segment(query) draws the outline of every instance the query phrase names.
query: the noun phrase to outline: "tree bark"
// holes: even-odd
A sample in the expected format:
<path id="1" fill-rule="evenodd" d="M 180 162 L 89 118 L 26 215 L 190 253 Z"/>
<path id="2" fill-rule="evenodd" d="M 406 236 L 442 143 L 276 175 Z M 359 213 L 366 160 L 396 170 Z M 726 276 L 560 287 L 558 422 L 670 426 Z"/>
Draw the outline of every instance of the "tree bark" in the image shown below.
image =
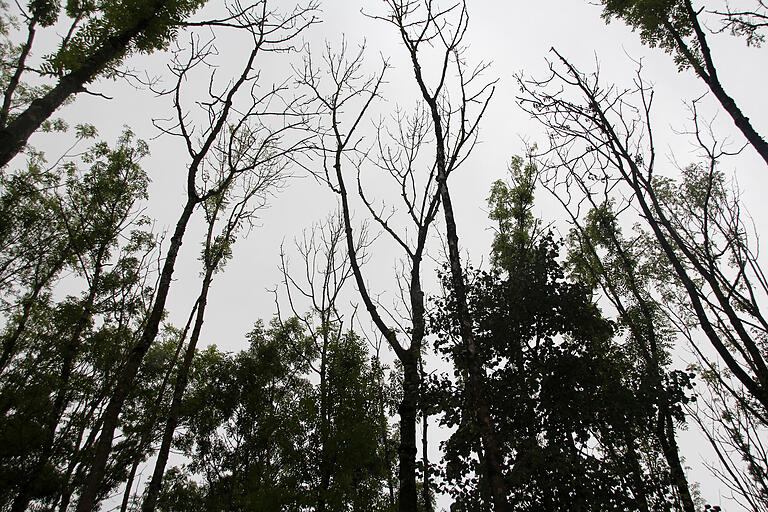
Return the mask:
<path id="1" fill-rule="evenodd" d="M 399 481 L 398 512 L 417 512 L 416 460 L 417 451 L 416 438 L 416 421 L 419 393 L 420 381 L 418 372 L 417 361 L 418 356 L 409 350 L 407 358 L 403 361 L 403 395 L 398 410 L 400 418 L 399 473 Z"/>

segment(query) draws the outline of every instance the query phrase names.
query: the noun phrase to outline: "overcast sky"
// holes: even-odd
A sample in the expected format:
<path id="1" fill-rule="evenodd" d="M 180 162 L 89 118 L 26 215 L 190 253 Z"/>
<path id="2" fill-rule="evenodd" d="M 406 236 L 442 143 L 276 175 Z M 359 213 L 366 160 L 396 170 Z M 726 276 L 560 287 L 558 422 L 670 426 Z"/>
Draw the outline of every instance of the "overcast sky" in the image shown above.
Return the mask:
<path id="1" fill-rule="evenodd" d="M 461 245 L 476 266 L 488 255 L 491 233 L 484 204 L 491 182 L 504 177 L 510 156 L 524 152 L 524 141 L 543 140 L 541 130 L 517 106 L 514 74 L 544 76 L 553 45 L 584 72 L 592 72 L 599 65 L 603 82 L 629 88 L 638 62 L 642 59 L 645 78 L 655 85 L 657 144 L 666 160 L 672 153 L 683 163 L 692 159 L 690 142 L 674 133 L 690 127 L 685 102 L 704 94 L 704 86 L 688 72 L 678 73 L 669 55 L 641 45 L 638 36 L 618 21 L 606 26 L 600 15 L 600 8 L 584 0 L 554 0 L 545 3 L 475 0 L 469 1 L 470 25 L 466 37 L 468 62 L 490 61 L 487 79 L 498 79 L 495 93 L 480 129 L 479 142 L 472 156 L 451 180 Z M 280 245 L 284 240 L 290 256 L 292 239 L 333 210 L 336 201 L 332 193 L 308 177 L 293 178 L 273 199 L 246 240 L 236 243 L 233 259 L 213 283 L 202 344 L 214 343 L 224 350 L 238 350 L 245 347 L 244 335 L 258 318 L 269 319 L 275 312 L 274 296 L 268 291 L 281 281 L 278 269 Z M 105 140 L 113 142 L 125 124 L 150 143 L 152 154 L 143 164 L 153 181 L 147 212 L 157 219 L 157 230 L 172 229 L 183 199 L 186 157 L 178 141 L 159 135 L 151 120 L 171 115 L 168 98 L 157 98 L 145 90 L 136 90 L 124 82 L 100 82 L 93 87 L 114 100 L 83 96 L 60 112 L 69 123 L 92 122 Z M 369 132 L 374 120 L 389 115 L 396 107 L 411 108 L 418 95 L 411 78 L 411 67 L 393 27 L 361 15 L 361 8 L 373 14 L 382 13 L 385 5 L 381 1 L 325 0 L 319 15 L 322 21 L 304 33 L 304 41 L 317 54 L 327 42 L 337 48 L 343 36 L 351 47 L 366 42 L 367 68 L 375 73 L 383 57 L 391 64 L 386 87 L 366 128 Z M 723 83 L 761 133 L 767 133 L 764 53 L 728 36 L 712 36 L 713 48 Z M 196 259 L 199 253 L 201 232 L 198 225 L 185 239 L 169 299 L 170 323 L 183 324 L 198 292 L 200 267 Z M 751 212 L 760 233 L 766 225 L 763 203 L 765 168 L 748 148 L 742 158 L 727 162 L 726 172 L 735 172 L 744 192 L 743 200 Z M 387 292 L 386 300 L 394 301 L 396 254 L 384 244 L 375 246 L 372 262 L 366 267 L 374 292 Z M 219 79 L 223 81 L 246 59 L 237 37 L 219 39 Z M 708 501 L 718 503 L 719 487 L 702 472 L 699 453 L 708 458 L 708 451 L 690 446 L 683 450 L 696 478 L 705 483 L 701 490 Z M 265 79 L 287 79 L 291 64 L 300 64 L 299 55 L 284 55 L 265 64 Z M 711 101 L 705 104 L 705 118 L 715 118 L 719 135 L 732 137 L 735 145 L 741 144 L 741 136 Z M 165 78 L 166 54 L 130 59 L 131 66 Z M 563 217 L 541 190 L 536 213 L 549 223 Z M 434 275 L 424 276 L 428 291 L 436 291 Z M 50 144 L 50 136 L 32 138 L 32 144 Z M 440 258 L 438 239 L 432 240 L 432 256 Z M 205 13 L 215 12 L 220 6 L 213 0 Z M 290 8 L 294 3 L 284 0 L 275 3 Z M 350 288 L 347 301 L 355 301 L 354 289 Z"/>

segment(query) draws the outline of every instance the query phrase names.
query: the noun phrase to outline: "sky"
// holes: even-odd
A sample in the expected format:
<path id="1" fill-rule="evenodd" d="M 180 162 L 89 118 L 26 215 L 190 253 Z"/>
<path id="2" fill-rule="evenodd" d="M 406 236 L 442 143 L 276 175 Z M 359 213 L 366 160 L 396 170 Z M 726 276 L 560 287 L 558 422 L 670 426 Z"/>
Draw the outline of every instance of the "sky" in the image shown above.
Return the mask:
<path id="1" fill-rule="evenodd" d="M 487 62 L 486 79 L 496 81 L 495 92 L 480 127 L 478 143 L 471 156 L 451 178 L 459 235 L 465 257 L 475 266 L 486 264 L 492 233 L 485 202 L 492 181 L 505 178 L 510 157 L 525 152 L 525 144 L 544 140 L 542 131 L 515 103 L 519 90 L 514 76 L 545 77 L 552 46 L 584 72 L 600 71 L 602 81 L 628 89 L 640 61 L 644 78 L 654 85 L 658 145 L 667 161 L 687 162 L 695 158 L 688 140 L 679 133 L 691 127 L 686 102 L 705 94 L 705 87 L 689 72 L 678 72 L 669 54 L 642 45 L 637 34 L 616 20 L 606 26 L 599 7 L 585 0 L 554 0 L 544 3 L 470 0 L 466 58 L 469 63 Z M 282 311 L 287 310 L 279 269 L 281 243 L 294 269 L 300 263 L 292 241 L 336 208 L 333 193 L 297 168 L 295 175 L 273 196 L 246 238 L 235 245 L 234 256 L 212 286 L 202 342 L 233 351 L 245 348 L 245 335 L 257 319 L 269 320 L 275 312 L 275 286 Z M 96 82 L 92 89 L 115 99 L 82 95 L 58 114 L 72 125 L 85 121 L 95 124 L 102 138 L 113 142 L 125 124 L 150 144 L 151 155 L 142 163 L 152 180 L 147 213 L 156 220 L 157 230 L 172 230 L 184 199 L 185 155 L 179 140 L 160 135 L 152 121 L 172 116 L 169 100 L 122 80 Z M 318 22 L 302 34 L 301 45 L 318 55 L 326 44 L 337 49 L 343 39 L 351 49 L 365 43 L 365 71 L 375 73 L 384 59 L 390 64 L 382 94 L 362 129 L 370 142 L 375 121 L 387 118 L 398 109 L 408 111 L 418 98 L 408 58 L 393 27 L 364 15 L 384 13 L 382 1 L 323 0 Z M 763 134 L 768 132 L 768 100 L 763 92 L 768 72 L 761 48 L 747 48 L 744 42 L 723 34 L 710 37 L 723 84 Z M 183 324 L 198 292 L 201 230 L 200 218 L 185 238 L 168 304 L 168 321 L 176 325 Z M 768 230 L 764 204 L 765 168 L 748 147 L 740 157 L 728 161 L 725 171 L 737 177 L 745 206 L 751 211 L 758 234 Z M 365 268 L 372 290 L 388 305 L 396 301 L 394 276 L 400 256 L 381 236 L 371 250 L 371 260 Z M 701 459 L 711 456 L 695 434 L 686 434 L 683 450 L 706 499 L 716 504 L 722 499 L 720 488 L 701 468 Z M 244 61 L 243 40 L 230 33 L 220 33 L 217 40 L 217 84 L 224 84 Z M 262 65 L 264 83 L 288 81 L 291 94 L 302 94 L 290 81 L 292 70 L 302 64 L 299 52 L 269 56 Z M 742 143 L 741 136 L 712 101 L 703 99 L 704 113 L 721 136 L 731 138 L 736 147 Z M 126 65 L 156 76 L 167 85 L 167 53 L 131 58 Z M 539 190 L 535 215 L 563 230 L 563 212 Z M 208 80 L 200 74 L 185 84 L 188 105 L 203 98 Z M 39 135 L 30 140 L 52 155 L 61 150 L 49 135 Z M 431 267 L 441 258 L 439 237 L 430 240 Z M 201 19 L 221 11 L 221 3 L 213 0 L 197 17 Z M 426 291 L 438 293 L 436 276 L 425 275 Z M 351 285 L 344 296 L 349 310 L 358 301 Z M 295 3 L 285 0 L 274 3 L 279 9 L 290 9 Z M 369 183 L 374 193 L 384 190 L 374 176 Z M 367 328 L 367 320 L 360 311 L 357 319 Z M 182 32 L 181 45 L 190 37 Z M 380 200 L 392 202 L 385 194 Z"/>

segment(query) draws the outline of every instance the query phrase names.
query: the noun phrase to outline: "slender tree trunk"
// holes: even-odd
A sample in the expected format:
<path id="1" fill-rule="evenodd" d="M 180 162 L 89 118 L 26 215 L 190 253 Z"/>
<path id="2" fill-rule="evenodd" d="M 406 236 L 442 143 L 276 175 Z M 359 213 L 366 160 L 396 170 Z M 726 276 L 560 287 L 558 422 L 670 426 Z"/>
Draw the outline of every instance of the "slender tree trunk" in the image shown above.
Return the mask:
<path id="1" fill-rule="evenodd" d="M 127 480 L 122 502 L 120 512 L 126 512 L 130 501 L 132 487 L 138 467 L 142 459 L 141 453 L 144 446 L 148 446 L 151 441 L 152 433 L 155 424 L 159 413 L 166 387 L 171 377 L 173 370 L 176 365 L 178 358 L 199 305 L 199 299 L 195 303 L 179 340 L 174 355 L 169 364 L 157 394 L 146 428 L 139 441 L 138 453 L 134 459 L 131 471 Z"/>
<path id="2" fill-rule="evenodd" d="M 131 470 L 125 484 L 125 488 L 123 494 L 122 502 L 121 503 L 120 512 L 126 512 L 128 507 L 130 503 L 130 499 L 132 494 L 133 485 L 140 462 L 138 455 L 132 463 Z"/>
<path id="3" fill-rule="evenodd" d="M 399 473 L 399 499 L 398 508 L 399 512 L 417 512 L 416 459 L 417 452 L 416 437 L 416 422 L 420 382 L 417 364 L 419 355 L 411 349 L 407 352 L 409 357 L 402 361 L 404 374 L 402 399 L 398 409 L 400 420 Z"/>
<path id="4" fill-rule="evenodd" d="M 104 422 L 90 467 L 86 483 L 77 506 L 77 512 L 91 512 L 96 504 L 111 448 L 120 413 L 124 402 L 128 395 L 135 376 L 144 357 L 156 337 L 163 314 L 177 257 L 187 225 L 197 203 L 194 198 L 190 195 L 176 226 L 162 270 L 155 301 L 140 340 L 129 353 L 126 363 L 119 377 L 112 396 L 104 413 Z"/>
<path id="5" fill-rule="evenodd" d="M 215 266 L 206 270 L 198 300 L 197 314 L 184 359 L 175 383 L 173 396 L 154 470 L 152 478 L 148 486 L 142 508 L 142 512 L 154 512 L 162 485 L 162 481 L 167 463 L 174 433 L 178 425 L 182 399 L 187 386 L 196 349 L 204 321 L 204 316 L 207 303 L 207 298 Z"/>
<path id="6" fill-rule="evenodd" d="M 505 512 L 509 510 L 506 483 L 504 479 L 502 467 L 503 458 L 484 391 L 484 372 L 479 363 L 477 349 L 474 338 L 471 316 L 468 307 L 466 289 L 460 258 L 458 237 L 451 199 L 447 183 L 446 158 L 442 144 L 438 144 L 438 183 L 446 225 L 446 233 L 453 290 L 456 300 L 460 334 L 467 357 L 467 363 L 469 396 L 473 403 L 483 445 L 484 461 L 490 482 L 495 512 Z M 437 109 L 435 104 L 433 119 L 438 140 L 444 140 Z"/>
<path id="7" fill-rule="evenodd" d="M 422 487 L 422 497 L 424 504 L 424 512 L 432 512 L 431 494 L 430 489 L 431 485 L 430 480 L 430 473 L 428 453 L 428 419 L 427 408 L 423 406 L 422 411 L 422 455 L 423 476 Z"/>
<path id="8" fill-rule="evenodd" d="M 27 40 L 22 48 L 17 62 L 16 69 L 5 91 L 2 107 L 0 109 L 0 128 L 5 127 L 9 116 L 13 97 L 20 81 L 21 76 L 25 68 L 27 58 L 33 44 L 35 33 L 35 29 L 37 20 L 33 18 L 29 23 L 28 28 L 28 35 Z"/>
<path id="9" fill-rule="evenodd" d="M 678 493 L 684 512 L 695 512 L 695 506 L 690 491 L 686 476 L 680 460 L 678 447 L 675 439 L 675 435 L 673 419 L 670 412 L 667 407 L 660 407 L 658 417 L 656 433 L 666 460 L 670 468 L 670 474 L 672 482 Z"/>

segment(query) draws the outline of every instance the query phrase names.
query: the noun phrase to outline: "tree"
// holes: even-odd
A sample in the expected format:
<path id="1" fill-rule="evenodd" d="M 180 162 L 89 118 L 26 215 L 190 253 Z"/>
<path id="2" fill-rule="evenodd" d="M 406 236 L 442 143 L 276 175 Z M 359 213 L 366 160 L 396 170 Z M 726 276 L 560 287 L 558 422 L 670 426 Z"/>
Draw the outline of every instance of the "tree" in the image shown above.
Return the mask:
<path id="1" fill-rule="evenodd" d="M 68 487 L 67 462 L 77 458 L 81 446 L 73 440 L 91 427 L 92 419 L 86 415 L 104 398 L 99 398 L 111 380 L 98 381 L 103 368 L 97 361 L 101 351 L 118 358 L 128 339 L 133 323 L 143 312 L 147 295 L 144 281 L 147 271 L 146 258 L 154 246 L 154 237 L 142 230 L 148 221 L 140 212 L 138 203 L 146 198 L 147 176 L 138 164 L 147 151 L 144 141 L 135 141 L 130 131 L 125 131 L 113 149 L 102 141 L 80 155 L 80 160 L 89 166 L 88 171 L 80 171 L 77 160 L 66 162 L 59 172 L 65 179 L 61 185 L 47 188 L 50 183 L 42 180 L 27 182 L 28 199 L 39 200 L 47 195 L 44 205 L 52 207 L 47 217 L 54 221 L 47 226 L 22 223 L 11 227 L 10 238 L 30 236 L 29 228 L 40 229 L 45 237 L 57 228 L 67 254 L 63 262 L 72 273 L 83 278 L 86 288 L 81 297 L 69 296 L 55 303 L 47 294 L 29 302 L 27 321 L 8 325 L 12 330 L 4 341 L 6 362 L 1 382 L 3 410 L 9 420 L 3 436 L 13 435 L 14 430 L 25 422 L 29 428 L 28 440 L 13 449 L 3 463 L 15 468 L 7 492 L 14 496 L 10 510 L 24 510 L 31 500 L 61 495 Z M 53 245 L 38 248 L 41 257 L 59 259 L 62 246 Z M 23 258 L 8 258 L 17 268 L 23 268 L 24 253 L 16 253 Z M 111 343 L 112 348 L 99 347 L 98 342 Z M 6 254 L 12 255 L 16 248 L 10 246 Z M 15 185 L 9 195 L 15 195 Z M 28 406 L 19 406 L 29 400 Z"/>
<path id="2" fill-rule="evenodd" d="M 476 349 L 472 327 L 472 320 L 468 310 L 455 216 L 447 179 L 469 155 L 477 139 L 479 123 L 493 94 L 493 82 L 476 85 L 487 65 L 481 63 L 473 69 L 468 67 L 464 59 L 463 38 L 469 24 L 465 1 L 442 11 L 430 1 L 424 2 L 394 0 L 388 3 L 389 15 L 380 18 L 392 24 L 399 32 L 414 69 L 414 78 L 427 112 L 434 138 L 434 159 L 435 177 L 446 226 L 446 237 L 453 290 L 456 295 L 456 312 L 461 330 L 461 337 L 467 351 L 468 389 L 474 400 L 477 420 L 483 444 L 483 457 L 492 486 L 495 511 L 508 510 L 506 485 L 503 479 L 501 453 L 495 434 L 484 392 L 480 366 L 476 361 Z M 441 64 L 434 73 L 433 84 L 429 85 L 428 70 L 424 69 L 423 48 L 438 45 Z M 458 83 L 454 86 L 460 99 L 458 105 L 451 105 L 448 76 L 453 68 L 458 78 Z M 459 12 L 456 20 L 448 20 L 453 11 Z"/>
<path id="3" fill-rule="evenodd" d="M 749 119 L 742 111 L 736 102 L 726 91 L 718 75 L 717 65 L 713 57 L 707 37 L 707 29 L 701 20 L 702 14 L 711 14 L 725 22 L 724 28 L 729 28 L 734 35 L 746 35 L 748 44 L 761 42 L 761 30 L 764 26 L 766 7 L 762 1 L 758 0 L 756 10 L 733 12 L 726 2 L 725 11 L 709 10 L 704 7 L 696 9 L 690 0 L 667 0 L 660 2 L 644 0 L 602 0 L 604 19 L 621 18 L 634 29 L 639 29 L 642 40 L 652 46 L 657 46 L 674 55 L 675 61 L 680 69 L 692 68 L 696 74 L 707 86 L 749 142 L 763 159 L 768 164 L 768 142 L 758 133 Z"/>
<path id="4" fill-rule="evenodd" d="M 210 348 L 196 357 L 190 390 L 184 400 L 181 431 L 175 444 L 192 460 L 184 469 L 174 468 L 168 472 L 158 503 L 159 510 L 186 510 L 195 506 L 207 511 L 224 510 L 298 510 L 323 507 L 327 510 L 387 510 L 384 492 L 384 467 L 379 444 L 379 419 L 377 413 L 378 380 L 373 366 L 368 362 L 364 342 L 352 332 L 342 334 L 337 330 L 325 341 L 304 330 L 300 318 L 275 319 L 267 329 L 259 322 L 249 335 L 250 348 L 235 355 L 227 355 Z M 320 384 L 312 384 L 309 378 L 323 358 L 326 364 L 325 391 L 328 397 L 325 411 L 321 410 Z M 198 503 L 180 501 L 187 496 Z M 326 349 L 323 355 L 317 345 Z M 328 484 L 321 486 L 325 476 Z"/>
<path id="5" fill-rule="evenodd" d="M 195 319 L 185 353 L 174 384 L 173 397 L 165 424 L 165 428 L 154 471 L 142 505 L 143 510 L 154 511 L 161 486 L 175 429 L 178 423 L 182 398 L 186 388 L 197 344 L 201 335 L 209 290 L 216 272 L 221 272 L 226 262 L 232 255 L 233 246 L 244 224 L 253 222 L 256 212 L 266 204 L 266 198 L 283 180 L 284 166 L 279 162 L 268 162 L 246 174 L 243 169 L 237 168 L 237 163 L 245 163 L 246 169 L 252 162 L 247 155 L 253 148 L 253 140 L 248 140 L 252 134 L 246 133 L 246 139 L 229 145 L 229 149 L 219 148 L 219 162 L 220 175 L 216 181 L 225 180 L 228 174 L 238 173 L 240 182 L 231 182 L 217 194 L 202 203 L 206 218 L 207 228 L 201 257 L 203 264 L 201 288 L 193 309 Z M 222 218 L 222 226 L 219 233 L 215 231 Z"/>
<path id="6" fill-rule="evenodd" d="M 616 342 L 612 323 L 603 318 L 591 298 L 591 287 L 582 282 L 566 280 L 564 265 L 558 262 L 558 246 L 551 233 L 543 233 L 530 213 L 537 169 L 515 157 L 512 167 L 514 186 L 496 181 L 489 200 L 491 217 L 498 222 L 493 255 L 494 269 L 475 272 L 468 288 L 468 300 L 492 421 L 497 426 L 510 507 L 515 510 L 644 510 L 669 509 L 667 479 L 655 469 L 658 452 L 648 445 L 650 408 L 637 387 L 626 349 Z M 443 379 L 437 383 L 444 413 L 443 424 L 457 428 L 446 444 L 446 476 L 458 510 L 485 510 L 492 496 L 492 484 L 475 455 L 481 450 L 474 418 L 474 400 L 468 389 L 468 363 L 455 314 L 456 302 L 450 279 L 445 278 L 448 297 L 438 302 L 434 323 L 439 334 L 437 347 L 454 365 L 455 381 Z"/>
<path id="7" fill-rule="evenodd" d="M 176 261 L 189 221 L 198 205 L 223 192 L 236 178 L 247 179 L 249 174 L 257 173 L 263 166 L 274 165 L 287 154 L 301 146 L 300 140 L 281 145 L 283 135 L 302 123 L 271 110 L 270 101 L 278 97 L 283 89 L 274 87 L 257 95 L 258 73 L 255 67 L 256 57 L 263 52 L 283 51 L 291 39 L 313 22 L 312 7 L 301 8 L 282 16 L 268 10 L 266 1 L 261 1 L 258 9 L 242 14 L 241 25 L 251 37 L 252 46 L 239 76 L 220 93 L 215 92 L 212 76 L 209 91 L 210 99 L 201 106 L 209 121 L 195 138 L 181 99 L 182 84 L 197 66 L 207 67 L 214 48 L 209 44 L 201 44 L 194 37 L 187 56 L 179 49 L 171 71 L 176 75 L 175 87 L 169 91 L 177 117 L 175 125 L 165 132 L 181 137 L 186 146 L 190 162 L 187 170 L 185 202 L 170 241 L 150 313 L 144 325 L 141 337 L 129 354 L 104 414 L 102 429 L 91 465 L 87 483 L 81 495 L 77 511 L 90 512 L 96 502 L 120 413 L 141 362 L 154 341 L 162 318 Z M 214 183 L 208 182 L 203 172 L 211 157 L 235 160 Z M 250 103 L 240 110 L 235 104 L 235 98 L 242 88 L 250 91 Z M 225 136 L 224 155 L 216 155 L 216 142 Z M 266 117 L 276 119 L 276 126 L 271 126 Z"/>
<path id="8" fill-rule="evenodd" d="M 27 12 L 21 12 L 28 34 L 26 42 L 9 54 L 3 55 L 5 62 L 14 72 L 3 86 L 3 104 L 0 112 L 0 166 L 5 166 L 22 148 L 31 134 L 35 131 L 70 97 L 85 90 L 85 86 L 108 71 L 127 55 L 139 52 L 148 53 L 167 46 L 184 20 L 204 3 L 200 0 L 153 0 L 149 2 L 131 2 L 118 4 L 100 4 L 88 2 L 67 2 L 64 13 L 69 29 L 54 53 L 45 60 L 38 74 L 57 78 L 56 83 L 34 97 L 29 87 L 20 87 L 38 28 L 52 27 L 62 15 L 60 2 L 45 0 L 30 1 Z"/>
<path id="9" fill-rule="evenodd" d="M 546 153 L 552 160 L 547 164 L 554 174 L 551 182 L 559 187 L 566 182 L 576 185 L 581 193 L 570 202 L 579 216 L 585 212 L 575 209 L 582 205 L 598 206 L 593 215 L 601 215 L 609 211 L 628 214 L 633 206 L 641 213 L 644 229 L 637 240 L 650 260 L 646 270 L 660 296 L 657 302 L 677 333 L 690 341 L 706 372 L 724 386 L 744 413 L 765 425 L 766 388 L 765 355 L 762 342 L 766 328 L 760 306 L 765 289 L 763 276 L 742 217 L 742 207 L 736 197 L 728 192 L 718 163 L 730 153 L 716 139 L 710 137 L 698 116 L 695 101 L 691 106 L 693 129 L 690 134 L 700 151 L 701 161 L 680 169 L 679 181 L 659 175 L 651 113 L 653 94 L 638 72 L 633 89 L 624 91 L 601 86 L 597 74 L 583 75 L 558 54 L 562 67 L 551 65 L 552 75 L 548 80 L 523 83 L 522 103 L 528 112 L 543 123 L 550 133 L 552 145 Z M 701 334 L 708 340 L 725 368 L 701 346 Z M 560 92 L 550 93 L 547 86 L 556 84 L 572 84 Z M 612 241 L 612 251 L 623 250 Z M 608 199 L 616 200 L 617 206 L 612 207 Z"/>
<path id="10" fill-rule="evenodd" d="M 359 169 L 366 159 L 356 132 L 379 91 L 387 65 L 383 65 L 381 74 L 366 78 L 361 72 L 363 51 L 348 57 L 345 44 L 337 55 L 328 46 L 323 56 L 325 70 L 317 69 L 309 56 L 299 80 L 311 93 L 322 120 L 319 143 L 323 169 L 314 172 L 339 196 L 348 257 L 356 284 L 365 308 L 379 332 L 396 355 L 403 368 L 403 391 L 398 411 L 400 417 L 398 506 L 400 511 L 415 511 L 417 506 L 416 465 L 416 420 L 420 390 L 419 362 L 426 328 L 424 293 L 422 289 L 422 266 L 429 231 L 438 209 L 439 197 L 435 189 L 435 168 L 419 176 L 414 165 L 420 157 L 420 147 L 428 133 L 427 113 L 418 109 L 411 118 L 401 114 L 396 117 L 397 132 L 389 132 L 381 127 L 377 142 L 378 156 L 372 167 L 390 175 L 401 195 L 405 227 L 398 230 L 391 216 L 377 206 L 364 190 Z M 401 297 L 407 311 L 403 320 L 408 326 L 389 327 L 383 316 L 389 314 L 391 321 L 398 322 L 397 318 L 385 309 L 371 293 L 362 270 L 362 262 L 365 257 L 357 246 L 352 225 L 352 210 L 345 171 L 347 162 L 358 169 L 357 194 L 366 211 L 402 253 L 407 265 L 399 279 Z M 408 340 L 408 346 L 400 342 L 398 331 Z M 415 185 L 418 177 L 421 185 Z"/>
<path id="11" fill-rule="evenodd" d="M 676 438 L 675 423 L 684 421 L 681 406 L 687 403 L 684 393 L 693 374 L 669 369 L 669 349 L 674 341 L 673 330 L 653 294 L 653 276 L 642 270 L 646 264 L 642 254 L 643 245 L 631 243 L 624 239 L 609 201 L 598 205 L 593 205 L 584 222 L 571 212 L 571 226 L 569 262 L 574 272 L 587 282 L 591 282 L 602 289 L 604 295 L 618 312 L 619 322 L 629 330 L 631 351 L 635 355 L 639 387 L 644 390 L 650 403 L 656 410 L 655 418 L 649 418 L 655 425 L 655 435 L 670 471 L 670 476 L 685 511 L 692 512 L 696 509 L 681 460 Z M 571 206 L 564 202 L 563 206 L 567 209 Z"/>

